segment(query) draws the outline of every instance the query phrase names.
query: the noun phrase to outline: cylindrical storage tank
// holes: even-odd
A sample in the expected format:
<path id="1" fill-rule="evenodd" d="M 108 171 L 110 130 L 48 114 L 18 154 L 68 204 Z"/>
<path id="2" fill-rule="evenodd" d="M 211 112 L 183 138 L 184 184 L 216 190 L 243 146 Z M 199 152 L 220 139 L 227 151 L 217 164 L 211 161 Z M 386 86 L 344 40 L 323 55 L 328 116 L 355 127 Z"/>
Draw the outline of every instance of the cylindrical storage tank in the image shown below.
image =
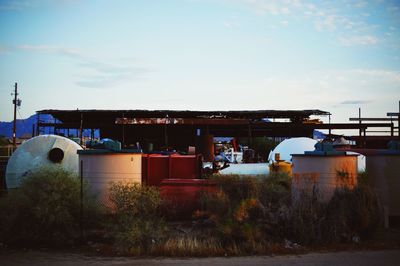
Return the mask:
<path id="1" fill-rule="evenodd" d="M 332 197 L 336 188 L 341 188 L 345 187 L 351 189 L 357 184 L 357 155 L 325 155 L 303 154 L 292 154 L 292 170 L 293 174 L 292 183 L 292 196 L 293 200 L 297 200 L 301 197 L 302 193 L 315 196 L 322 202 L 328 202 Z"/>
<path id="2" fill-rule="evenodd" d="M 204 161 L 208 162 L 212 162 L 214 159 L 214 139 L 213 135 L 203 135 L 205 136 L 201 136 L 201 151 L 203 155 L 204 159 Z"/>
<path id="3" fill-rule="evenodd" d="M 385 209 L 386 215 L 393 216 L 400 216 L 400 153 L 397 154 L 383 153 L 384 152 L 376 154 L 366 156 L 366 171 L 368 175 L 371 186 L 377 194 L 380 200 L 382 207 Z"/>
<path id="4" fill-rule="evenodd" d="M 19 187 L 20 183 L 25 175 L 42 167 L 50 168 L 52 167 L 59 168 L 78 174 L 79 166 L 77 151 L 83 149 L 80 145 L 69 139 L 61 136 L 53 135 L 40 135 L 24 142 L 17 148 L 8 161 L 6 171 L 6 184 L 8 189 L 11 189 Z"/>
<path id="5" fill-rule="evenodd" d="M 109 191 L 112 183 L 141 183 L 142 177 L 142 154 L 133 151 L 125 150 L 113 151 L 92 149 L 94 150 L 78 150 L 80 166 L 80 171 L 84 180 L 87 182 L 90 190 L 97 198 L 99 204 L 105 207 L 112 207 L 112 206 L 109 196 Z"/>
<path id="6" fill-rule="evenodd" d="M 269 165 L 269 169 L 271 173 L 276 174 L 286 174 L 290 176 L 292 176 L 292 167 L 291 163 L 288 162 L 280 159 L 280 155 L 279 153 L 275 153 L 275 161 L 271 161 L 271 162 Z"/>
<path id="7" fill-rule="evenodd" d="M 291 154 L 301 154 L 305 152 L 306 151 L 314 151 L 315 147 L 313 146 L 318 142 L 315 140 L 310 138 L 302 137 L 297 137 L 299 138 L 294 138 L 286 139 L 284 140 L 280 143 L 269 153 L 268 160 L 270 162 L 276 162 L 275 158 L 275 154 L 279 153 L 280 155 L 280 160 L 285 161 L 290 163 L 291 161 Z"/>
<path id="8" fill-rule="evenodd" d="M 248 163 L 244 164 L 230 164 L 229 167 L 225 168 L 224 169 L 219 171 L 219 174 L 224 175 L 244 175 L 255 176 L 259 176 L 261 175 L 266 176 L 270 173 L 269 168 L 267 163 Z"/>

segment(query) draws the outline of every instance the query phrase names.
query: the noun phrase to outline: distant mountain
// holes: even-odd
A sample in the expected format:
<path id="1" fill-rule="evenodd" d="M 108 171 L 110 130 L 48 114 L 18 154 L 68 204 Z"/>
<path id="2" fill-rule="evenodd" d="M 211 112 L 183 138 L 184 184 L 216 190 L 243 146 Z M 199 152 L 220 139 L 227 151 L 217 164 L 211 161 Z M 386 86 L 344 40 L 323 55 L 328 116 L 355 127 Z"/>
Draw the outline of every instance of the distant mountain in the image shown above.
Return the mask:
<path id="1" fill-rule="evenodd" d="M 17 137 L 28 136 L 26 135 L 32 136 L 33 130 L 36 130 L 37 118 L 37 113 L 25 119 L 17 119 Z M 0 121 L 0 136 L 4 136 L 8 138 L 12 138 L 13 121 L 9 122 L 4 122 Z M 47 114 L 40 114 L 40 121 L 43 123 L 54 123 L 56 119 L 52 116 Z M 42 127 L 40 134 L 53 134 L 53 127 Z M 90 130 L 83 130 L 83 136 L 90 137 Z M 99 130 L 94 130 L 94 138 L 100 138 Z M 71 132 L 72 137 L 76 137 L 76 132 Z"/>
<path id="2" fill-rule="evenodd" d="M 37 118 L 37 114 L 36 114 L 24 119 L 17 119 L 16 128 L 17 126 L 17 137 L 20 137 L 27 134 L 31 135 L 33 131 L 34 126 L 36 131 Z M 9 122 L 4 122 L 0 121 L 0 135 L 3 136 L 8 137 L 8 138 L 12 137 L 13 125 L 13 121 Z M 41 122 L 54 122 L 54 118 L 50 115 L 43 115 L 43 113 L 40 117 Z"/>

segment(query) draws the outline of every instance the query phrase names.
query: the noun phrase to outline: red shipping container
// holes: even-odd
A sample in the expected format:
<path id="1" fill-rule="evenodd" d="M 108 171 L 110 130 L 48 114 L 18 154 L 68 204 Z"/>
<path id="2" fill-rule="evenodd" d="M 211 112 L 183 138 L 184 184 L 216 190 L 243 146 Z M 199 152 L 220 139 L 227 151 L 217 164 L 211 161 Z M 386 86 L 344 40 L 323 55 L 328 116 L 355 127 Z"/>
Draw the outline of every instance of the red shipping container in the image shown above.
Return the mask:
<path id="1" fill-rule="evenodd" d="M 149 154 L 151 155 L 146 155 L 142 157 L 142 166 L 146 170 L 142 169 L 142 180 L 146 185 L 153 186 L 160 186 L 162 180 L 169 178 L 169 156 L 163 155 L 153 154 Z"/>
<path id="2" fill-rule="evenodd" d="M 169 168 L 169 178 L 172 179 L 195 179 L 199 178 L 199 163 L 198 156 L 194 155 L 182 155 L 172 154 L 174 155 L 170 155 Z"/>

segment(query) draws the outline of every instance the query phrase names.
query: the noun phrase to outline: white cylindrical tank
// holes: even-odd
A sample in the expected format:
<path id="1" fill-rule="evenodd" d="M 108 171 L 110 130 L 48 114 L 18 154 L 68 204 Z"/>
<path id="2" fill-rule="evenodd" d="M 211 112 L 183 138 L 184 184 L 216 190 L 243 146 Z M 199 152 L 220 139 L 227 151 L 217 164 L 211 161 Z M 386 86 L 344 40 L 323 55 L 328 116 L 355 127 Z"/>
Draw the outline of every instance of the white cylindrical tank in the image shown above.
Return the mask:
<path id="1" fill-rule="evenodd" d="M 278 153 L 280 154 L 280 159 L 290 163 L 292 158 L 291 154 L 301 154 L 305 152 L 306 151 L 314 151 L 315 149 L 314 145 L 318 142 L 317 141 L 313 139 L 305 137 L 299 137 L 297 138 L 293 138 L 287 139 L 283 141 L 276 146 L 274 150 L 271 151 L 268 157 L 268 161 L 271 162 L 275 162 L 275 154 Z"/>
<path id="2" fill-rule="evenodd" d="M 77 150 L 81 150 L 83 148 L 75 142 L 67 138 L 55 135 L 40 135 L 23 142 L 16 150 L 9 159 L 6 170 L 6 184 L 8 189 L 16 188 L 19 187 L 20 183 L 24 176 L 30 172 L 38 169 L 42 167 L 58 167 L 77 174 L 79 168 Z"/>
<path id="3" fill-rule="evenodd" d="M 100 204 L 106 207 L 112 207 L 109 197 L 110 184 L 119 182 L 126 183 L 141 183 L 142 179 L 142 153 L 130 152 L 126 150 L 115 151 L 105 150 L 98 150 L 94 149 L 92 150 L 82 150 L 78 152 L 81 172 L 83 176 L 83 179 L 87 181 L 89 188 L 95 195 Z"/>
<path id="4" fill-rule="evenodd" d="M 263 175 L 267 176 L 269 173 L 269 168 L 267 163 L 248 163 L 246 164 L 230 164 L 229 167 L 228 167 L 224 169 L 219 172 L 221 175 L 233 175 L 231 174 L 238 175 Z"/>
<path id="5" fill-rule="evenodd" d="M 400 154 L 380 153 L 382 154 L 366 155 L 366 169 L 369 179 L 371 185 L 377 194 L 379 198 L 382 205 L 389 216 L 400 216 Z"/>
<path id="6" fill-rule="evenodd" d="M 293 154 L 292 160 L 293 162 L 292 168 L 293 172 L 292 187 L 292 196 L 295 201 L 304 193 L 317 196 L 320 201 L 325 202 L 329 201 L 333 195 L 336 188 L 345 187 L 352 189 L 357 183 L 357 155 L 325 155 L 303 154 Z"/>

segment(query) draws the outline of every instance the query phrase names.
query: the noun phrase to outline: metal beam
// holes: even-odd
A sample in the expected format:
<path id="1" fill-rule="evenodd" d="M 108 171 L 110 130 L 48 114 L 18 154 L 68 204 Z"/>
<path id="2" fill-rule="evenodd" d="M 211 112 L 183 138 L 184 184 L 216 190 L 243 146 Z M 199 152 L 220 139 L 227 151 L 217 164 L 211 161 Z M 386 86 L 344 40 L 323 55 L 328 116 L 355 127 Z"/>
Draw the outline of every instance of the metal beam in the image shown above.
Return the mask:
<path id="1" fill-rule="evenodd" d="M 397 112 L 390 112 L 386 114 L 388 115 L 386 116 L 399 116 L 399 113 Z"/>
<path id="2" fill-rule="evenodd" d="M 349 118 L 349 121 L 398 121 L 398 118 Z"/>

